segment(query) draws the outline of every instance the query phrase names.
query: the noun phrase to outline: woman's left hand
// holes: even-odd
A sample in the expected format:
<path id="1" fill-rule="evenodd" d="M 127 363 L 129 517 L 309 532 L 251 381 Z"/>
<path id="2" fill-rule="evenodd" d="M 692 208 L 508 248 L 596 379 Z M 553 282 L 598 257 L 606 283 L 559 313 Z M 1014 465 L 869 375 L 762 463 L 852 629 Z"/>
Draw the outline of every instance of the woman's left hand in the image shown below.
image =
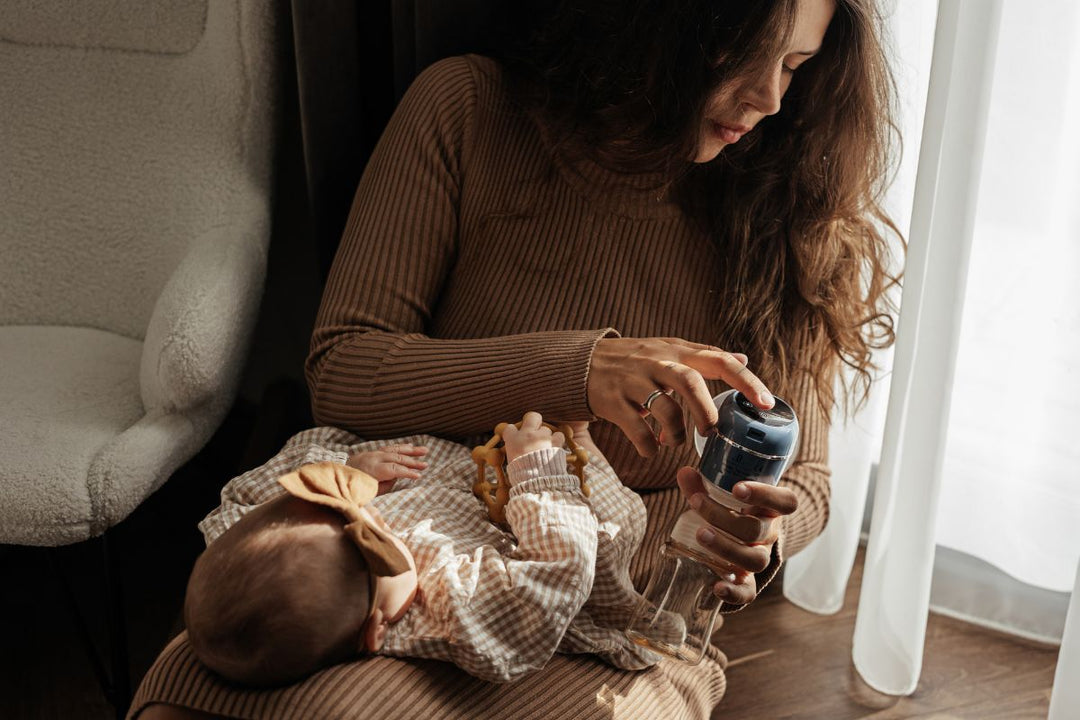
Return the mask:
<path id="1" fill-rule="evenodd" d="M 707 494 L 702 476 L 694 467 L 683 467 L 678 472 L 677 478 L 679 486 L 692 507 L 703 517 L 707 525 L 698 530 L 696 540 L 704 547 L 710 550 L 730 574 L 714 586 L 714 592 L 727 603 L 746 604 L 753 600 L 757 593 L 755 573 L 765 570 L 770 563 L 773 546 L 779 535 L 783 516 L 792 514 L 797 509 L 797 498 L 791 489 L 758 482 L 743 481 L 736 484 L 733 489 L 734 496 L 748 506 L 740 512 L 730 510 L 711 499 Z"/>

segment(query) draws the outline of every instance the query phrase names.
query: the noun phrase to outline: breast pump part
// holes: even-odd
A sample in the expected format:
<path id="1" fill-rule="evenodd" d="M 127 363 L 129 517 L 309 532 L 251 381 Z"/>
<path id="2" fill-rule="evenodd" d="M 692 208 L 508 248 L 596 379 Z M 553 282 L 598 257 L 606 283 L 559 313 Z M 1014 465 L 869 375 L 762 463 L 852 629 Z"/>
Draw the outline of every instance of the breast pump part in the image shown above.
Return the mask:
<path id="1" fill-rule="evenodd" d="M 695 446 L 701 458 L 698 465 L 708 495 L 716 502 L 737 512 L 750 506 L 732 495 L 734 485 L 744 480 L 776 485 L 796 454 L 799 435 L 798 419 L 790 405 L 780 398 L 775 398 L 775 405 L 769 410 L 761 410 L 737 390 L 729 390 L 712 398 L 718 410 L 718 422 L 703 435 L 694 430 Z M 696 533 L 706 523 L 698 513 L 689 509 L 677 519 L 670 534 L 670 540 L 693 552 L 700 561 L 708 563 L 713 554 L 696 540 Z"/>
<path id="2" fill-rule="evenodd" d="M 695 446 L 701 458 L 698 467 L 710 497 L 729 508 L 740 510 L 747 507 L 730 492 L 736 483 L 746 480 L 776 485 L 796 454 L 799 436 L 798 420 L 791 406 L 780 398 L 775 398 L 775 405 L 768 410 L 759 409 L 743 394 L 735 390 L 729 390 L 712 398 L 718 410 L 718 422 L 703 435 L 694 430 Z"/>
<path id="3" fill-rule="evenodd" d="M 696 532 L 706 521 L 693 509 L 684 512 L 675 523 L 668 541 L 663 545 L 647 586 L 639 601 L 626 632 L 632 641 L 662 654 L 693 664 L 698 663 L 707 651 L 721 602 L 711 588 L 728 571 L 709 550 L 696 541 Z M 730 390 L 714 397 L 719 416 L 718 423 L 703 436 L 695 432 L 695 443 L 701 458 L 698 467 L 709 495 L 718 502 L 737 511 L 747 506 L 730 493 L 738 481 L 749 480 L 776 485 L 796 452 L 798 437 L 798 421 L 791 407 L 779 397 L 771 410 L 760 410 L 738 391 Z"/>

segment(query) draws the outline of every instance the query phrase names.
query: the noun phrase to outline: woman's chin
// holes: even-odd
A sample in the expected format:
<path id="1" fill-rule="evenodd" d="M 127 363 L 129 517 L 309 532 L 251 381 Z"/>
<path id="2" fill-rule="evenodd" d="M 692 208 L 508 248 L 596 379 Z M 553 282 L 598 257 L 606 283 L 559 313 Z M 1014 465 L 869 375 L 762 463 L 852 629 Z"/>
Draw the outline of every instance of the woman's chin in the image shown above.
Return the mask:
<path id="1" fill-rule="evenodd" d="M 710 139 L 700 145 L 694 158 L 693 162 L 697 164 L 704 164 L 710 162 L 719 156 L 724 147 L 726 147 L 726 143 L 716 140 Z"/>

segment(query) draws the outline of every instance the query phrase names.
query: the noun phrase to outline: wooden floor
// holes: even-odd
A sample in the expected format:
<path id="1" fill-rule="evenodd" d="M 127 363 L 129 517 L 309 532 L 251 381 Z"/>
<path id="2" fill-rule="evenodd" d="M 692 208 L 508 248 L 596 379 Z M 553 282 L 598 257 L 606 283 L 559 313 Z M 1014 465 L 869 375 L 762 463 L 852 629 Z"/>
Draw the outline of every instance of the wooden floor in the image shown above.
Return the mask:
<path id="1" fill-rule="evenodd" d="M 875 693 L 859 680 L 851 665 L 850 652 L 862 558 L 861 552 L 843 611 L 833 616 L 814 616 L 784 601 L 776 583 L 747 612 L 730 616 L 717 639 L 731 660 L 728 695 L 714 717 L 735 720 L 770 720 L 776 718 L 822 720 L 920 718 L 972 720 L 1046 718 L 1057 650 L 993 633 L 947 618 L 931 615 L 921 682 L 913 696 L 899 699 Z M 101 694 L 52 570 L 48 553 L 42 549 L 0 547 L 0 717 L 4 720 L 113 718 L 113 711 Z M 202 543 L 193 523 L 216 504 L 216 489 L 236 470 L 235 441 L 248 429 L 234 417 L 234 438 L 217 441 L 115 531 L 114 545 L 124 579 L 133 682 L 137 682 L 161 647 L 178 629 L 178 613 L 187 574 Z M 65 549 L 52 556 L 78 592 L 83 612 L 90 618 L 104 617 L 98 545 L 83 545 Z M 105 643 L 104 624 L 90 623 L 98 644 Z"/>
<path id="2" fill-rule="evenodd" d="M 833 616 L 819 616 L 797 608 L 783 598 L 778 585 L 770 586 L 748 611 L 729 616 L 715 640 L 729 657 L 728 693 L 713 718 L 748 720 L 783 718 L 806 720 L 834 720 L 923 718 L 937 720 L 1009 720 L 1046 719 L 1058 650 L 932 613 L 929 620 L 922 671 L 918 687 L 911 696 L 899 698 L 878 693 L 861 681 L 851 662 L 852 641 L 864 553 L 860 549 L 842 610 Z"/>

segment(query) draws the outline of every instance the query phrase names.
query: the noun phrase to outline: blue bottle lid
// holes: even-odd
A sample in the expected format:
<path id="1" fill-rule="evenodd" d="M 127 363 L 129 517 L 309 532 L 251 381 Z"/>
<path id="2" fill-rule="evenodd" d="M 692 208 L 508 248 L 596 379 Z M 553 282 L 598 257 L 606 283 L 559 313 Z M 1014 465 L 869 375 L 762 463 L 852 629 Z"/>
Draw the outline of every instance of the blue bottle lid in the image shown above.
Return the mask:
<path id="1" fill-rule="evenodd" d="M 759 409 L 739 391 L 730 390 L 714 397 L 719 417 L 716 425 L 703 436 L 695 432 L 695 443 L 701 458 L 698 469 L 711 484 L 728 491 L 740 480 L 752 480 L 775 485 L 797 451 L 799 428 L 797 417 L 788 402 L 776 397 L 774 407 L 768 410 Z"/>

